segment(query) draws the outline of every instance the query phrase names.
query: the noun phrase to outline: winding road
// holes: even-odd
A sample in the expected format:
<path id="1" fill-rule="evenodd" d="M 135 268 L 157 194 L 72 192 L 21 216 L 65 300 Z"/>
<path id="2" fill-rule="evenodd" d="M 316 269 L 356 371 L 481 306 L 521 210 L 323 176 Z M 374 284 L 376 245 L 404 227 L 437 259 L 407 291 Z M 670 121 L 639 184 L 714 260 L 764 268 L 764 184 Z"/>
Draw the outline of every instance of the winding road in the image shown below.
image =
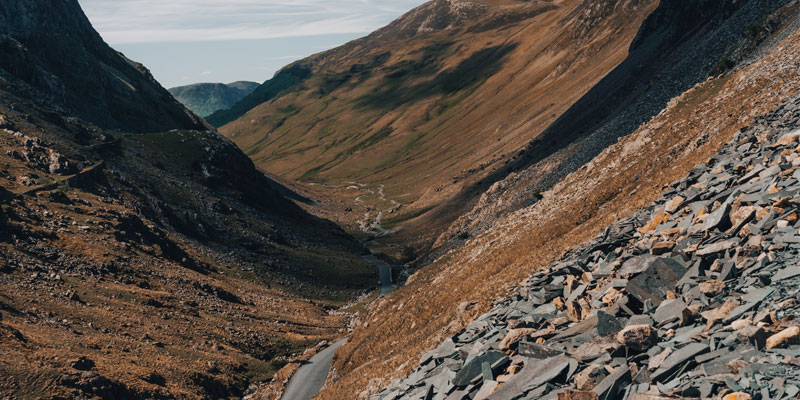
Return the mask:
<path id="1" fill-rule="evenodd" d="M 324 385 L 326 381 L 333 362 L 333 356 L 337 349 L 343 345 L 348 340 L 342 339 L 314 356 L 296 372 L 281 400 L 307 400 L 317 395 Z"/>
<path id="2" fill-rule="evenodd" d="M 391 207 L 383 210 L 379 210 L 374 219 L 371 216 L 370 212 L 364 213 L 364 220 L 358 223 L 362 232 L 370 234 L 375 238 L 379 238 L 387 235 L 391 232 L 382 227 L 381 223 L 384 213 L 389 213 L 399 208 L 402 204 L 394 200 L 387 200 L 384 191 L 384 185 L 381 183 L 376 191 L 369 189 L 365 189 L 372 195 L 377 195 L 379 200 L 390 203 Z M 355 202 L 363 203 L 362 196 L 355 197 Z M 366 184 L 361 184 L 353 183 L 362 187 Z"/>
<path id="3" fill-rule="evenodd" d="M 281 400 L 307 400 L 317 395 L 324 385 L 330 372 L 333 361 L 333 357 L 337 349 L 346 343 L 347 339 L 342 339 L 319 353 L 312 357 L 308 363 L 300 367 L 292 378 L 288 387 Z M 371 254 L 363 256 L 365 260 L 373 264 L 378 268 L 380 287 L 380 293 L 381 297 L 390 294 L 392 291 L 391 268 L 389 264 L 381 261 Z"/>
<path id="4" fill-rule="evenodd" d="M 386 263 L 378 259 L 372 255 L 367 255 L 362 257 L 367 261 L 377 266 L 379 272 L 380 292 L 381 296 L 389 295 L 392 291 L 391 267 Z"/>

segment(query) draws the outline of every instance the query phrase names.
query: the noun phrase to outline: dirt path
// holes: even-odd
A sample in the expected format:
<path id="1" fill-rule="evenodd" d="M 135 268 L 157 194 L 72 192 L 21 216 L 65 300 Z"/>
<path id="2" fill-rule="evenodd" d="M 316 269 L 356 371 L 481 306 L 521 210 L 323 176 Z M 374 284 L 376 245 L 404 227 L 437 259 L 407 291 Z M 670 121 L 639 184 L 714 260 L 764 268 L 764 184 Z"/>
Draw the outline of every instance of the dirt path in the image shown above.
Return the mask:
<path id="1" fill-rule="evenodd" d="M 375 238 L 383 237 L 391 233 L 391 232 L 383 228 L 381 222 L 385 213 L 391 212 L 399 208 L 402 204 L 393 199 L 387 200 L 384 191 L 385 185 L 382 184 L 378 187 L 377 192 L 370 189 L 366 189 L 370 194 L 377 195 L 379 200 L 384 202 L 388 202 L 392 205 L 388 208 L 378 211 L 374 218 L 370 212 L 364 213 L 364 220 L 358 223 L 362 231 L 363 232 L 371 235 Z M 355 199 L 356 202 L 364 202 L 360 199 L 365 196 L 360 196 Z"/>

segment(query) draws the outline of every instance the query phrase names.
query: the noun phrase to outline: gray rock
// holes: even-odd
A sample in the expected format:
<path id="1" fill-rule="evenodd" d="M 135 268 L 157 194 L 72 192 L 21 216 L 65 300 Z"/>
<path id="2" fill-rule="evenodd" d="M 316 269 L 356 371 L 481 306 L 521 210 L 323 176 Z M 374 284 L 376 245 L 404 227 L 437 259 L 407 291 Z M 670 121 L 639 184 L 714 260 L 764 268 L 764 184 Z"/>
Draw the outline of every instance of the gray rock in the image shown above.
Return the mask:
<path id="1" fill-rule="evenodd" d="M 482 363 L 487 362 L 493 369 L 503 364 L 507 363 L 509 360 L 505 354 L 495 351 L 489 351 L 474 358 L 462 367 L 453 380 L 453 384 L 459 387 L 463 387 L 468 385 L 482 375 Z"/>
<path id="2" fill-rule="evenodd" d="M 598 311 L 597 314 L 598 321 L 597 324 L 597 331 L 600 336 L 604 336 L 613 335 L 620 331 L 623 327 L 617 318 L 602 311 Z"/>
<path id="3" fill-rule="evenodd" d="M 661 381 L 668 376 L 676 368 L 681 366 L 688 361 L 709 350 L 708 344 L 702 343 L 692 343 L 674 352 L 668 356 L 662 365 L 650 376 L 653 381 Z"/>
<path id="4" fill-rule="evenodd" d="M 653 315 L 653 318 L 657 324 L 662 324 L 674 321 L 681 319 L 682 315 L 687 310 L 687 306 L 681 299 L 665 300 L 660 304 Z"/>

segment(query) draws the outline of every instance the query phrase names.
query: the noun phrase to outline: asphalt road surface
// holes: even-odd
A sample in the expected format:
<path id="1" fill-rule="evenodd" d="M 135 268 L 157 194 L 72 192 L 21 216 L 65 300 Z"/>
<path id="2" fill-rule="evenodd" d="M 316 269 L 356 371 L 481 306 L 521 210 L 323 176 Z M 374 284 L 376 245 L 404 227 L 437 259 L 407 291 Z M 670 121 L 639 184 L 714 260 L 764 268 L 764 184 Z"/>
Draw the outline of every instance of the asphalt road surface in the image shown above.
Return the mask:
<path id="1" fill-rule="evenodd" d="M 346 339 L 342 339 L 319 353 L 310 359 L 309 363 L 302 366 L 295 374 L 281 400 L 307 400 L 317 395 L 324 385 L 329 374 L 335 352 L 340 347 L 346 342 Z M 371 255 L 362 257 L 367 261 L 377 266 L 379 272 L 380 292 L 382 296 L 392 293 L 391 269 L 389 265 Z"/>
<path id="2" fill-rule="evenodd" d="M 392 291 L 391 270 L 389 265 L 384 262 L 379 260 L 372 255 L 369 255 L 362 257 L 367 261 L 377 266 L 379 271 L 380 290 L 380 294 L 384 296 L 390 294 Z"/>
<path id="3" fill-rule="evenodd" d="M 281 400 L 307 400 L 317 395 L 324 385 L 327 379 L 333 360 L 333 356 L 336 350 L 346 342 L 346 339 L 342 339 L 314 356 L 310 359 L 308 364 L 303 365 L 295 374 Z"/>

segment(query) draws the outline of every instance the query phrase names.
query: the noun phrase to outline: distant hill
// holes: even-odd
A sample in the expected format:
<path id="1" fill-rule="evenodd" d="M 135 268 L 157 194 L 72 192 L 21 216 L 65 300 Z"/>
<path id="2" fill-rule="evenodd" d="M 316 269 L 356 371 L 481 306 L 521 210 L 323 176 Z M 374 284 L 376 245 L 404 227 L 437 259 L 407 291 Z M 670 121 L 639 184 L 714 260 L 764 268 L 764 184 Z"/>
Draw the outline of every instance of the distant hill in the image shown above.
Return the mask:
<path id="1" fill-rule="evenodd" d="M 230 108 L 242 99 L 253 92 L 260 85 L 255 82 L 240 81 L 229 84 L 215 83 L 201 83 L 190 85 L 171 88 L 169 91 L 175 98 L 199 116 L 206 117 L 220 110 L 226 110 Z"/>

